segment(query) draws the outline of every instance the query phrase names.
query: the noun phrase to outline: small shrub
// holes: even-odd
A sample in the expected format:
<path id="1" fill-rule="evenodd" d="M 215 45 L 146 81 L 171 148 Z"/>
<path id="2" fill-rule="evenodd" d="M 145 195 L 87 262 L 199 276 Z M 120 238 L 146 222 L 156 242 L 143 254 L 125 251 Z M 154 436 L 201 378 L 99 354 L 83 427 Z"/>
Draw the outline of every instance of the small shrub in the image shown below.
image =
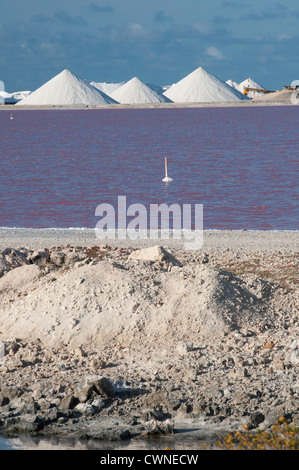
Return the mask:
<path id="1" fill-rule="evenodd" d="M 216 446 L 223 450 L 299 450 L 299 428 L 289 426 L 284 418 L 280 418 L 278 422 L 274 424 L 268 432 L 259 430 L 255 433 L 246 432 L 247 426 L 244 426 L 245 432 L 239 432 L 225 436 L 223 440 L 217 442 Z"/>

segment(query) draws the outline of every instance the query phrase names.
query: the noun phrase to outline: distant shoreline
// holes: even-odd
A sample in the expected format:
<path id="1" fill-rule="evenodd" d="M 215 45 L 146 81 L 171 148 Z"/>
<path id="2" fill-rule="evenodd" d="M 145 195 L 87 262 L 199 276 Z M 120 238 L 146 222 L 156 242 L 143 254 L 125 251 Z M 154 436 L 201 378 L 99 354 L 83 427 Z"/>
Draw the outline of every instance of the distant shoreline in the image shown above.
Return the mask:
<path id="1" fill-rule="evenodd" d="M 0 228 L 0 249 L 3 250 L 7 248 L 19 248 L 23 246 L 28 246 L 32 249 L 38 250 L 55 246 L 65 245 L 78 246 L 93 246 L 100 245 L 104 243 L 111 246 L 143 248 L 154 245 L 161 245 L 175 250 L 183 248 L 185 240 L 183 236 L 181 239 L 149 239 L 151 238 L 133 240 L 129 238 L 123 239 L 108 239 L 102 240 L 97 238 L 94 229 L 54 229 Z M 216 252 L 226 250 L 235 251 L 246 250 L 266 252 L 281 250 L 281 251 L 293 253 L 299 251 L 299 231 L 293 230 L 288 231 L 270 230 L 203 230 L 203 247 L 198 251 L 203 251 L 211 249 Z"/>
<path id="2" fill-rule="evenodd" d="M 20 106 L 12 105 L 0 105 L 0 111 L 38 110 L 94 110 L 105 109 L 109 110 L 116 109 L 171 109 L 194 108 L 209 108 L 256 107 L 283 106 L 296 106 L 290 100 L 276 101 L 260 100 L 245 101 L 213 102 L 167 103 L 157 103 L 135 104 L 116 104 L 94 105 L 86 105 L 82 104 L 74 105 L 24 105 Z"/>

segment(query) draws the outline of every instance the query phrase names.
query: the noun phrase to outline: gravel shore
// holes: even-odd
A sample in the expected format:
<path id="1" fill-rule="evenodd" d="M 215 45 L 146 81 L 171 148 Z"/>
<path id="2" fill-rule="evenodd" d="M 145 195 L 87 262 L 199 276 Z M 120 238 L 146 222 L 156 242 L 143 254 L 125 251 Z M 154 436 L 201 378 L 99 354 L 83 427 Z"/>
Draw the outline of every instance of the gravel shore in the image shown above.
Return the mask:
<path id="1" fill-rule="evenodd" d="M 298 286 L 298 232 L 284 231 L 205 231 L 202 250 L 185 250 L 181 240 L 119 240 L 99 241 L 92 230 L 61 230 L 1 229 L 0 234 L 0 433 L 9 436 L 24 433 L 37 436 L 67 436 L 87 442 L 104 441 L 134 442 L 162 436 L 175 442 L 184 439 L 198 440 L 198 445 L 234 430 L 266 430 L 283 415 L 293 425 L 298 425 L 298 367 L 299 363 Z"/>
<path id="2" fill-rule="evenodd" d="M 151 239 L 149 233 L 146 239 L 133 240 L 129 239 L 124 240 L 120 239 L 101 241 L 97 238 L 94 229 L 18 229 L 11 228 L 7 229 L 0 229 L 0 251 L 8 247 L 17 248 L 21 246 L 29 246 L 30 248 L 39 250 L 44 247 L 58 246 L 68 244 L 72 246 L 88 246 L 97 245 L 103 242 L 107 242 L 111 246 L 140 248 L 155 245 L 160 242 Z M 299 248 L 299 231 L 266 231 L 254 230 L 250 231 L 244 230 L 204 230 L 203 235 L 203 250 L 208 249 L 213 249 L 217 251 L 223 251 L 229 249 L 233 251 L 243 250 L 273 252 L 281 251 L 296 252 Z M 176 249 L 183 248 L 185 240 L 182 235 L 181 239 L 168 239 L 160 240 L 163 246 Z"/>

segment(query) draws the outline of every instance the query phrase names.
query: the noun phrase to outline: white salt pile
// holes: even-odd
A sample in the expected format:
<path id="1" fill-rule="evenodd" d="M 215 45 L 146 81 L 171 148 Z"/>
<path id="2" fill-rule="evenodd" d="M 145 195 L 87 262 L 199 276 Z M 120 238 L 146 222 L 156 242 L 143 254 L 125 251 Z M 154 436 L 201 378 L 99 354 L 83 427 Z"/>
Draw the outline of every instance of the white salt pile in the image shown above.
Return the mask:
<path id="1" fill-rule="evenodd" d="M 16 100 L 14 98 L 12 93 L 9 93 L 5 91 L 0 91 L 0 102 L 3 103 L 12 103 L 12 104 L 16 103 Z"/>
<path id="2" fill-rule="evenodd" d="M 14 104 L 23 99 L 31 93 L 30 91 L 21 91 L 9 93 L 5 91 L 0 91 L 0 101 L 4 102 L 8 104 Z"/>
<path id="3" fill-rule="evenodd" d="M 233 88 L 238 90 L 239 85 L 240 84 L 230 79 L 226 81 L 227 84 Z"/>
<path id="4" fill-rule="evenodd" d="M 83 104 L 86 105 L 109 104 L 115 103 L 115 100 L 94 87 L 84 80 L 78 77 L 68 70 L 65 69 L 59 74 L 47 82 L 17 104 L 18 105 L 79 105 Z"/>
<path id="5" fill-rule="evenodd" d="M 238 85 L 237 89 L 242 93 L 244 93 L 245 88 L 251 88 L 264 90 L 265 88 L 256 82 L 252 79 L 251 78 L 247 78 Z M 248 91 L 246 95 L 250 98 L 261 96 L 265 93 L 254 91 Z"/>
<path id="6" fill-rule="evenodd" d="M 138 79 L 137 77 L 134 77 L 119 88 L 111 94 L 111 97 L 120 103 L 125 104 L 133 104 L 156 103 L 170 102 L 170 99 L 164 96 L 157 91 Z"/>
<path id="7" fill-rule="evenodd" d="M 244 100 L 248 99 L 247 97 L 224 82 L 208 72 L 201 67 L 200 67 L 170 87 L 164 94 L 168 98 L 175 102 L 220 102 L 227 101 Z"/>
<path id="8" fill-rule="evenodd" d="M 127 82 L 124 81 L 118 83 L 110 82 L 111 83 L 105 82 L 96 82 L 92 81 L 91 80 L 90 85 L 96 88 L 102 92 L 109 96 L 115 91 Z"/>
<path id="9" fill-rule="evenodd" d="M 164 86 L 151 83 L 146 83 L 148 87 L 149 86 L 152 89 L 156 91 L 161 95 L 168 88 L 166 85 L 166 87 Z M 163 97 L 164 99 L 164 96 Z"/>

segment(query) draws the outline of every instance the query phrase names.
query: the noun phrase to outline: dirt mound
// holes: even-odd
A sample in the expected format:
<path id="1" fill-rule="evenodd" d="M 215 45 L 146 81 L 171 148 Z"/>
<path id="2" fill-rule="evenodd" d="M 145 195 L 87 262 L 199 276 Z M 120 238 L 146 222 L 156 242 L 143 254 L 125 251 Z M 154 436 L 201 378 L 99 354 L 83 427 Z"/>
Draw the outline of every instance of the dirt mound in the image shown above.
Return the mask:
<path id="1" fill-rule="evenodd" d="M 196 341 L 201 336 L 221 335 L 226 332 L 239 327 L 255 325 L 272 317 L 271 307 L 265 306 L 265 291 L 268 296 L 272 286 L 267 283 L 258 290 L 255 283 L 248 284 L 232 274 L 200 263 L 180 264 L 164 263 L 159 259 L 151 261 L 138 260 L 133 256 L 117 262 L 113 258 L 92 261 L 87 264 L 78 263 L 71 267 L 57 267 L 51 271 L 34 265 L 14 268 L 1 278 L 1 284 L 15 287 L 3 291 L 1 298 L 0 332 L 2 338 L 14 337 L 31 340 L 40 339 L 44 345 L 55 347 L 62 345 L 76 346 L 81 345 L 91 345 L 96 348 L 102 348 L 108 345 L 124 345 L 150 343 L 157 345 L 185 340 Z M 23 271 L 29 269 L 32 276 L 30 280 Z M 162 258 L 167 261 L 167 255 Z"/>
<path id="2" fill-rule="evenodd" d="M 11 291 L 15 291 L 19 290 L 23 291 L 26 287 L 31 285 L 42 275 L 41 270 L 38 266 L 34 264 L 30 265 L 25 265 L 9 271 L 0 279 L 0 294 Z"/>
<path id="3" fill-rule="evenodd" d="M 266 94 L 262 96 L 258 96 L 258 97 L 252 99 L 252 101 L 261 102 L 259 101 L 268 102 L 291 104 L 291 99 L 293 92 L 293 91 L 288 90 L 284 90 L 282 91 L 278 91 Z"/>

